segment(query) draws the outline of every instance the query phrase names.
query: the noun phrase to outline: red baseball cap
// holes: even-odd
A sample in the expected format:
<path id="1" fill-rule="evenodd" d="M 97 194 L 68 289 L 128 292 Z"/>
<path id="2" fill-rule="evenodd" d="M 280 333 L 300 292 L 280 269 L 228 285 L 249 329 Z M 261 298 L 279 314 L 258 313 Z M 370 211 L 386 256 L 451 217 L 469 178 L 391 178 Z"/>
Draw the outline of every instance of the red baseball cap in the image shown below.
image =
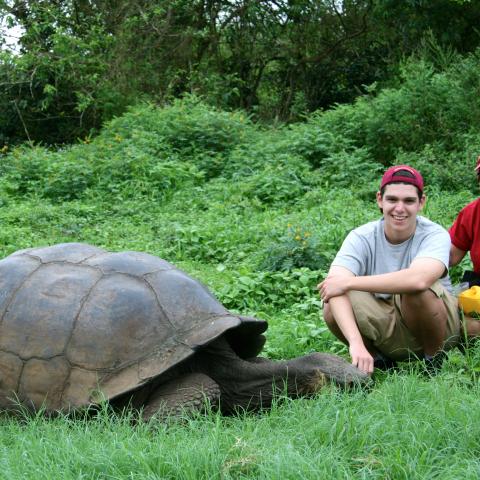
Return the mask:
<path id="1" fill-rule="evenodd" d="M 391 183 L 398 182 L 411 184 L 415 186 L 423 193 L 424 183 L 422 175 L 415 169 L 407 165 L 396 165 L 387 169 L 384 174 L 381 181 L 380 189 Z M 408 175 L 404 174 L 405 171 L 410 173 Z"/>

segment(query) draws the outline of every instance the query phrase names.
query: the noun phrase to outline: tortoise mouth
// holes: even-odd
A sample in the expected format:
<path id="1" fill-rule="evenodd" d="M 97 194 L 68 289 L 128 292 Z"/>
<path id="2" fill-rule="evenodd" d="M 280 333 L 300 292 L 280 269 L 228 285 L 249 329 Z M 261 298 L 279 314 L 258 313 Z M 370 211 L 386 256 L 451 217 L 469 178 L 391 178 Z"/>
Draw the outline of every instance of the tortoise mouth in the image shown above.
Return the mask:
<path id="1" fill-rule="evenodd" d="M 199 350 L 212 342 L 221 336 L 224 335 L 233 350 L 240 358 L 245 359 L 257 356 L 262 350 L 266 340 L 263 334 L 268 329 L 268 324 L 266 321 L 257 319 L 252 317 L 247 317 L 231 315 L 214 316 L 210 322 L 201 329 L 195 328 L 187 332 L 184 336 L 184 341 L 188 345 L 195 351 Z"/>
<path id="2" fill-rule="evenodd" d="M 262 350 L 266 341 L 266 337 L 262 334 L 258 334 L 254 336 L 250 333 L 249 333 L 244 336 L 238 334 L 237 331 L 226 331 L 225 337 L 234 352 L 242 359 L 247 360 L 256 357 Z"/>

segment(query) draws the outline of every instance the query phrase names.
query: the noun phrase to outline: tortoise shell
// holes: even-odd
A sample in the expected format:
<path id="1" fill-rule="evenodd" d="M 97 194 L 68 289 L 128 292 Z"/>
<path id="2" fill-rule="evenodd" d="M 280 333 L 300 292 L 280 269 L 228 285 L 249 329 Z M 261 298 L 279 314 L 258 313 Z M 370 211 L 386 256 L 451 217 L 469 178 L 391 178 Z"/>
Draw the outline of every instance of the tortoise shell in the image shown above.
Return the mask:
<path id="1" fill-rule="evenodd" d="M 0 408 L 11 408 L 19 403 L 36 408 L 42 407 L 49 411 L 65 410 L 111 399 L 138 388 L 193 355 L 195 351 L 229 330 L 231 338 L 239 337 L 238 354 L 243 350 L 241 344 L 266 330 L 267 322 L 237 316 L 231 313 L 201 284 L 171 264 L 155 256 L 138 252 L 111 253 L 91 245 L 76 243 L 66 243 L 47 247 L 22 250 L 0 260 Z"/>

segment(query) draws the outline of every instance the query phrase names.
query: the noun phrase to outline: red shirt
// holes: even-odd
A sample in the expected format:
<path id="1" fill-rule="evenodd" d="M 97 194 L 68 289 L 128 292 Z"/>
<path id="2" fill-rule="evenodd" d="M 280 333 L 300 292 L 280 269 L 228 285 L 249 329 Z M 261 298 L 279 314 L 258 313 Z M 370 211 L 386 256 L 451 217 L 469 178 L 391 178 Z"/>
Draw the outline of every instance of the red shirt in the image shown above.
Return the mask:
<path id="1" fill-rule="evenodd" d="M 477 199 L 466 206 L 461 210 L 449 231 L 452 242 L 456 247 L 464 251 L 470 251 L 470 256 L 473 264 L 473 268 L 476 273 L 480 273 L 480 199 Z"/>

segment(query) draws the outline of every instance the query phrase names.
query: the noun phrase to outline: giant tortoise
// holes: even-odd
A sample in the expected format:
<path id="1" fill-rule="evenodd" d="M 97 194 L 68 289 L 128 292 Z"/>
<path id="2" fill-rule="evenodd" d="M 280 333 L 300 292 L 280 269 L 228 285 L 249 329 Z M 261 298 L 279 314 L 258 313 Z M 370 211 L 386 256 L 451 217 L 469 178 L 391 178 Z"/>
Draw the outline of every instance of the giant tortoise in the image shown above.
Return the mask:
<path id="1" fill-rule="evenodd" d="M 208 398 L 212 405 L 227 413 L 239 408 L 256 409 L 270 406 L 274 392 L 283 392 L 292 397 L 315 393 L 330 379 L 342 384 L 365 380 L 367 376 L 336 355 L 314 353 L 287 361 L 271 361 L 257 356 L 264 344 L 265 321 L 233 314 L 221 305 L 204 286 L 164 260 L 145 253 L 133 252 L 111 253 L 91 245 L 76 243 L 67 243 L 18 251 L 0 261 L 0 409 L 15 408 L 20 404 L 33 409 L 44 408 L 46 412 L 67 411 L 107 400 L 118 406 L 130 405 L 141 410 L 146 419 L 160 412 L 164 414 L 176 413 L 183 409 L 198 409 Z"/>

